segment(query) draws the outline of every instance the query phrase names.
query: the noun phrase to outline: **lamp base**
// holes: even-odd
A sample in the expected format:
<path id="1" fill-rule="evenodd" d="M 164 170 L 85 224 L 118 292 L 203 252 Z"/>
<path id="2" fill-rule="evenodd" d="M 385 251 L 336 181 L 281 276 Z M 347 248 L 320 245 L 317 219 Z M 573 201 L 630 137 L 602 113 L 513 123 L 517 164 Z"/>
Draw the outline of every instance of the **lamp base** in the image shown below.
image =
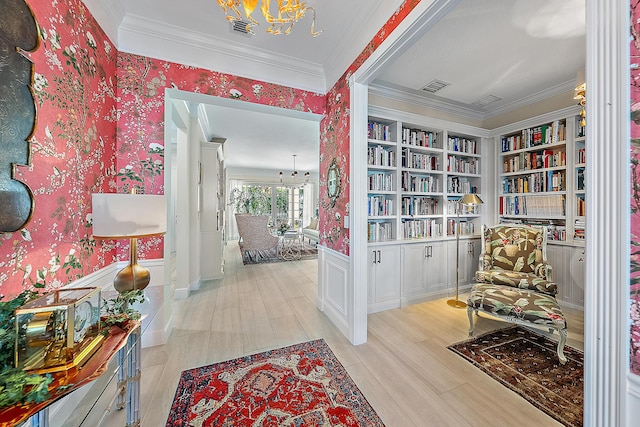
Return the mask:
<path id="1" fill-rule="evenodd" d="M 137 264 L 129 264 L 117 273 L 114 282 L 114 288 L 120 293 L 133 290 L 141 290 L 146 288 L 150 281 L 150 271 L 146 268 Z"/>
<path id="2" fill-rule="evenodd" d="M 464 302 L 457 299 L 451 299 L 447 301 L 447 303 L 448 305 L 455 308 L 466 308 L 467 306 L 468 305 Z"/>

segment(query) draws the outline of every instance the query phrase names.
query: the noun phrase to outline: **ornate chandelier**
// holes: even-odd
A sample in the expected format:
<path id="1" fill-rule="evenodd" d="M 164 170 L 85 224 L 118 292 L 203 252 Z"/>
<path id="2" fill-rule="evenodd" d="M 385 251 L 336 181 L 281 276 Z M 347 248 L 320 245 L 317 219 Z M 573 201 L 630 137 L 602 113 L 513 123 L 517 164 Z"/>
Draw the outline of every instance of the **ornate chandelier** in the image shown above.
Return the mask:
<path id="1" fill-rule="evenodd" d="M 292 182 L 291 186 L 296 186 L 296 181 L 298 173 L 295 164 L 296 154 L 293 155 L 293 165 L 294 163 L 293 171 L 291 174 Z M 303 185 L 309 182 L 310 177 L 310 173 L 309 172 L 305 172 L 304 177 L 304 182 L 300 185 Z M 284 185 L 284 175 L 282 171 L 280 171 L 279 174 L 280 183 Z"/>
<path id="2" fill-rule="evenodd" d="M 311 27 L 311 35 L 315 37 L 322 33 L 322 30 L 315 32 L 315 10 L 305 3 L 298 0 L 276 0 L 277 4 L 277 9 L 275 13 L 271 13 L 271 4 L 270 0 L 260 0 L 261 4 L 260 9 L 265 20 L 270 26 L 267 30 L 267 32 L 274 35 L 281 34 L 289 34 L 296 22 L 304 17 L 309 10 L 313 15 Z M 258 5 L 259 0 L 216 0 L 226 15 L 226 19 L 233 24 L 240 22 L 244 23 L 240 9 L 244 9 L 244 15 L 248 21 L 246 24 L 246 33 L 255 34 L 251 28 L 260 24 L 252 15 Z"/>

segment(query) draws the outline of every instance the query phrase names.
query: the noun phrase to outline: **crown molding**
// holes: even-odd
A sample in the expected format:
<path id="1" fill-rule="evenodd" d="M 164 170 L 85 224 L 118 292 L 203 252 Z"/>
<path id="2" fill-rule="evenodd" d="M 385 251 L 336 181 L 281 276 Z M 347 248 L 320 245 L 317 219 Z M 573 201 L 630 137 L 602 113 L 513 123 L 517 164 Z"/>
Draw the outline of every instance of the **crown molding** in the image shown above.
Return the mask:
<path id="1" fill-rule="evenodd" d="M 499 116 L 522 107 L 538 102 L 543 101 L 554 96 L 574 90 L 576 85 L 576 80 L 572 78 L 572 80 L 550 87 L 538 92 L 501 106 L 486 112 L 483 118 L 484 120 Z"/>
<path id="2" fill-rule="evenodd" d="M 84 0 L 82 0 L 85 5 L 91 14 L 98 23 L 107 36 L 117 49 L 119 50 L 118 30 L 126 14 L 124 9 L 119 1 Z"/>
<path id="3" fill-rule="evenodd" d="M 322 65 L 283 55 L 276 55 L 265 50 L 232 44 L 225 40 L 139 16 L 127 15 L 121 23 L 119 33 L 119 51 L 141 55 L 248 78 L 319 93 L 326 93 L 326 81 Z"/>
<path id="4" fill-rule="evenodd" d="M 406 88 L 389 83 L 384 83 L 376 82 L 369 85 L 369 93 L 378 96 L 392 100 L 408 103 L 421 107 L 435 109 L 439 111 L 480 121 L 484 119 L 484 113 L 465 106 L 461 104 L 456 103 L 442 99 L 434 99 L 421 94 L 417 91 Z"/>
<path id="5" fill-rule="evenodd" d="M 573 90 L 575 86 L 575 80 L 565 82 L 511 102 L 486 112 L 479 111 L 462 104 L 443 99 L 435 99 L 428 96 L 417 91 L 386 82 L 377 82 L 369 84 L 369 90 L 371 94 L 392 100 L 406 102 L 420 107 L 436 109 L 451 114 L 482 121 L 508 113 L 517 109 Z"/>

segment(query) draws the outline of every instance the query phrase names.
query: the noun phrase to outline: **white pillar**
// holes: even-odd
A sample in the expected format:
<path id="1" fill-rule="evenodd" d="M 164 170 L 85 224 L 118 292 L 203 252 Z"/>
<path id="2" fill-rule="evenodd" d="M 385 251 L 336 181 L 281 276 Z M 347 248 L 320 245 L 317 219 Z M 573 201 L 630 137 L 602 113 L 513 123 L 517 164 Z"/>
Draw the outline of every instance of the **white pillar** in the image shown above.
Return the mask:
<path id="1" fill-rule="evenodd" d="M 585 378 L 584 426 L 625 426 L 625 406 L 627 398 L 627 384 L 625 380 L 629 367 L 629 196 L 629 0 L 587 0 L 587 44 L 586 87 L 588 173 L 586 177 L 587 199 L 586 274 L 585 297 Z"/>

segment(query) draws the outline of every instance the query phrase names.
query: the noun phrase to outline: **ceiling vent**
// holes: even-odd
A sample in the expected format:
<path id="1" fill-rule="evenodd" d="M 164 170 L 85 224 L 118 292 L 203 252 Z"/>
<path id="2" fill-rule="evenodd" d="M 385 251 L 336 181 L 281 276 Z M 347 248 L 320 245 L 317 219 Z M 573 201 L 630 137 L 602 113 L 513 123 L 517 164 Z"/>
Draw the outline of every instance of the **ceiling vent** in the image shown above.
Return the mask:
<path id="1" fill-rule="evenodd" d="M 472 105 L 480 107 L 483 107 L 487 105 L 497 101 L 502 100 L 502 98 L 492 95 L 488 95 L 472 103 Z"/>
<path id="2" fill-rule="evenodd" d="M 434 79 L 422 88 L 421 90 L 431 93 L 435 93 L 440 90 L 450 85 L 450 83 L 443 81 L 435 79 Z"/>
<path id="3" fill-rule="evenodd" d="M 235 20 L 231 22 L 232 29 L 233 31 L 241 33 L 250 35 L 250 33 L 248 29 L 250 24 L 248 21 L 239 20 Z"/>

